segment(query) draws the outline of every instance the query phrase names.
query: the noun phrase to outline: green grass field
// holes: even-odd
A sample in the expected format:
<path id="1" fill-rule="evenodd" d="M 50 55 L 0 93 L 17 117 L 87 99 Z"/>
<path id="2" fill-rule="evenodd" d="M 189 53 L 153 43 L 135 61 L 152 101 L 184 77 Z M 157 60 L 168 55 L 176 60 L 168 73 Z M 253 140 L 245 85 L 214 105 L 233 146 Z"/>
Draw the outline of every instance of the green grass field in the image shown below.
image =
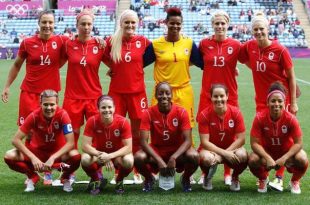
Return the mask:
<path id="1" fill-rule="evenodd" d="M 229 187 L 224 187 L 223 178 L 222 165 L 218 170 L 213 181 L 214 190 L 210 192 L 205 192 L 200 185 L 193 185 L 193 189 L 192 193 L 182 193 L 179 181 L 179 175 L 176 176 L 176 187 L 173 191 L 166 192 L 156 187 L 154 191 L 146 194 L 142 192 L 140 185 L 129 185 L 125 187 L 125 194 L 119 196 L 115 194 L 113 185 L 108 185 L 105 191 L 100 195 L 95 197 L 91 196 L 85 191 L 86 185 L 74 185 L 74 191 L 70 193 L 64 193 L 60 187 L 45 187 L 39 182 L 34 193 L 23 193 L 25 176 L 10 170 L 6 165 L 2 159 L 0 162 L 0 192 L 1 200 L 0 204 L 64 204 L 102 204 L 106 203 L 113 204 L 251 204 L 309 204 L 310 182 L 309 171 L 304 177 L 301 184 L 302 194 L 298 196 L 292 195 L 287 189 L 282 193 L 275 192 L 269 190 L 267 194 L 261 194 L 257 193 L 255 184 L 256 180 L 248 169 L 240 176 L 241 184 L 241 191 L 238 193 L 233 193 L 229 191 Z M 0 103 L 0 155 L 3 156 L 7 150 L 12 148 L 11 139 L 17 129 L 16 123 L 18 108 L 19 87 L 24 76 L 24 67 L 21 72 L 11 87 L 9 103 Z M 299 107 L 298 118 L 302 128 L 304 136 L 304 148 L 309 154 L 310 148 L 310 128 L 309 124 L 310 120 L 310 91 L 310 74 L 309 68 L 310 60 L 299 59 L 294 60 L 295 66 L 295 70 L 297 78 L 303 80 L 298 82 L 302 92 L 298 102 Z M 250 152 L 249 139 L 248 135 L 254 114 L 254 93 L 251 72 L 242 65 L 239 65 L 240 75 L 238 78 L 239 86 L 239 100 L 241 109 L 244 115 L 247 129 L 247 135 L 246 148 Z M 198 103 L 201 84 L 201 80 L 202 72 L 197 68 L 191 67 L 192 83 L 195 93 L 196 108 Z M 13 61 L 0 60 L 0 71 L 1 93 L 7 77 L 9 69 Z M 153 70 L 151 65 L 145 71 L 145 78 L 148 96 L 150 96 L 154 85 L 153 78 Z M 105 74 L 107 69 L 103 65 L 100 73 L 104 93 L 106 93 L 109 85 L 109 79 Z M 88 180 L 86 175 L 80 168 L 77 173 L 78 180 Z M 196 145 L 199 145 L 198 138 L 197 127 L 193 130 Z M 62 68 L 61 73 L 63 84 L 65 80 L 66 70 Z M 290 176 L 287 172 L 285 175 L 285 187 L 287 186 Z M 108 172 L 103 172 L 106 177 L 111 178 L 114 173 Z M 200 175 L 200 169 L 194 174 L 197 180 Z"/>

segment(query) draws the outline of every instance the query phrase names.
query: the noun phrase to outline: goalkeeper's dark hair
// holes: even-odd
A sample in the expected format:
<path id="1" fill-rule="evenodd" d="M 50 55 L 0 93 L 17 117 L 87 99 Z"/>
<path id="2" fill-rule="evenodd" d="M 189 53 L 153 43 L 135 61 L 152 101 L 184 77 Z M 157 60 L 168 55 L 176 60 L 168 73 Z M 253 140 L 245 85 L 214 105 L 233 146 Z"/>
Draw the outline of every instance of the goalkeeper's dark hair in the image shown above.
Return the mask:
<path id="1" fill-rule="evenodd" d="M 174 7 L 170 7 L 172 8 L 167 9 L 166 13 L 167 13 L 166 19 L 165 20 L 166 22 L 170 20 L 168 19 L 173 16 L 177 16 L 181 17 L 181 18 L 183 22 L 183 18 L 182 13 L 180 9 L 181 8 Z"/>
<path id="2" fill-rule="evenodd" d="M 103 100 L 109 100 L 113 102 L 113 106 L 114 105 L 114 101 L 112 97 L 108 95 L 101 95 L 97 100 L 97 107 L 99 110 L 100 104 Z"/>

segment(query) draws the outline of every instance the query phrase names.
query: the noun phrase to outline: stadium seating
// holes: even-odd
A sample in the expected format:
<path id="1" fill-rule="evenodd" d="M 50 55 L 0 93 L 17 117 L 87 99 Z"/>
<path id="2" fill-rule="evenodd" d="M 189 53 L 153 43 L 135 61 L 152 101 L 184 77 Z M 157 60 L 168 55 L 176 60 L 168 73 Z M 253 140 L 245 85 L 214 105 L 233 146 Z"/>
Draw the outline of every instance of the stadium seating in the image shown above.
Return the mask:
<path id="1" fill-rule="evenodd" d="M 249 0 L 245 1 L 239 1 L 237 6 L 228 6 L 227 1 L 219 1 L 219 8 L 228 12 L 231 18 L 231 25 L 234 26 L 247 25 L 249 29 L 250 23 L 248 19 L 247 12 L 250 8 L 254 13 L 257 11 L 266 11 L 269 9 L 277 10 L 280 5 L 282 9 L 282 13 L 286 12 L 288 8 L 292 8 L 292 5 L 288 4 L 278 5 L 278 0 Z M 209 35 L 212 34 L 212 29 L 210 20 L 211 16 L 199 13 L 201 10 L 212 6 L 211 4 L 215 2 L 215 0 L 211 0 L 210 4 L 202 5 L 196 4 L 196 11 L 189 11 L 190 7 L 190 1 L 186 0 L 169 0 L 169 6 L 176 6 L 182 9 L 182 12 L 184 20 L 183 33 L 193 38 L 196 43 L 197 43 L 208 34 L 199 33 L 193 29 L 200 22 L 209 31 Z M 155 22 L 160 19 L 164 19 L 166 15 L 162 5 L 158 4 L 151 6 L 148 13 L 151 15 L 145 14 L 145 10 L 143 7 L 143 3 L 138 3 L 134 0 L 132 0 L 132 5 L 136 7 L 142 5 L 140 10 L 147 20 L 144 20 L 145 27 L 139 27 L 139 33 L 144 35 L 151 39 L 157 38 L 165 32 L 165 28 L 155 28 L 151 33 L 147 25 L 151 21 Z M 288 47 L 308 47 L 304 43 L 305 35 L 301 34 L 298 37 L 294 37 L 291 31 L 295 28 L 298 32 L 302 34 L 302 29 L 299 25 L 291 24 L 297 19 L 296 15 L 289 15 L 288 19 L 290 23 L 285 28 L 285 32 L 276 36 L 282 44 Z M 243 34 L 239 33 L 239 41 L 245 41 L 251 38 L 251 34 L 247 33 Z M 272 16 L 268 16 L 268 18 L 272 18 L 276 23 L 280 21 L 282 17 L 282 14 Z M 242 9 L 245 13 L 245 17 L 241 18 L 239 16 Z M 233 29 L 228 31 L 228 36 L 233 37 Z M 275 37 L 274 35 L 270 35 L 271 39 Z"/>

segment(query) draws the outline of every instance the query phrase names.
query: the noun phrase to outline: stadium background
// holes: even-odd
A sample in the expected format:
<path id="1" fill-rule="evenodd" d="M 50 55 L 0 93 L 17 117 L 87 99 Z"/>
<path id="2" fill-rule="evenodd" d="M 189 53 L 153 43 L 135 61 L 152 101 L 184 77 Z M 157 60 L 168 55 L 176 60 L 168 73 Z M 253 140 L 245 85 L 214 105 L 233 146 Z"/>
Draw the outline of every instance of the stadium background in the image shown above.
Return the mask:
<path id="1" fill-rule="evenodd" d="M 294 60 L 297 82 L 301 88 L 302 94 L 298 101 L 299 109 L 298 117 L 304 134 L 304 148 L 309 154 L 310 148 L 309 106 L 310 96 L 310 76 L 309 71 L 310 57 L 307 41 L 309 37 L 308 31 L 310 26 L 307 14 L 310 6 L 310 1 L 298 1 L 283 3 L 276 0 L 238 0 L 236 5 L 228 5 L 228 1 L 195 1 L 179 0 L 142 2 L 121 0 L 119 3 L 112 0 L 104 0 L 64 1 L 58 0 L 58 8 L 55 12 L 56 16 L 56 33 L 70 35 L 74 32 L 74 15 L 85 7 L 92 8 L 96 14 L 95 25 L 98 29 L 100 36 L 106 36 L 113 33 L 117 16 L 122 9 L 131 7 L 139 12 L 142 19 L 138 32 L 153 40 L 166 32 L 161 22 L 165 15 L 164 11 L 167 6 L 177 6 L 182 7 L 184 18 L 184 26 L 183 33 L 193 38 L 197 44 L 204 37 L 212 34 L 210 15 L 207 15 L 209 8 L 211 13 L 215 6 L 228 11 L 232 19 L 229 35 L 237 38 L 242 41 L 252 37 L 243 30 L 247 29 L 242 25 L 249 25 L 247 11 L 250 7 L 253 11 L 265 9 L 267 14 L 269 8 L 274 12 L 283 8 L 280 13 L 271 16 L 279 23 L 285 14 L 290 19 L 282 34 L 276 35 L 280 42 L 288 47 Z M 214 179 L 214 191 L 206 193 L 199 185 L 193 185 L 193 193 L 183 194 L 179 183 L 179 174 L 176 178 L 176 189 L 167 193 L 158 189 L 150 194 L 141 193 L 141 185 L 126 186 L 126 193 L 122 196 L 115 196 L 113 186 L 109 185 L 104 193 L 96 197 L 92 197 L 85 191 L 86 185 L 74 185 L 74 191 L 69 194 L 63 193 L 61 189 L 56 187 L 44 187 L 40 184 L 34 193 L 27 194 L 23 193 L 24 185 L 23 186 L 24 176 L 10 171 L 1 159 L 0 164 L 0 188 L 1 204 L 53 204 L 57 203 L 74 204 L 108 203 L 113 204 L 125 203 L 130 204 L 160 204 L 164 203 L 175 204 L 212 204 L 216 203 L 223 204 L 308 204 L 308 195 L 310 191 L 309 174 L 307 173 L 301 183 L 302 192 L 301 196 L 292 196 L 287 190 L 283 193 L 271 192 L 264 195 L 256 193 L 255 178 L 247 169 L 241 177 L 241 193 L 231 193 L 223 184 L 222 168 L 220 168 Z M 6 59 L 6 51 L 11 49 L 15 58 L 19 43 L 13 43 L 16 35 L 19 42 L 26 36 L 33 35 L 37 28 L 36 14 L 45 7 L 54 6 L 53 1 L 10 1 L 0 0 L 0 50 L 2 59 Z M 21 72 L 11 87 L 10 103 L 0 105 L 0 155 L 4 156 L 5 151 L 12 148 L 11 139 L 17 128 L 16 123 L 18 106 L 19 86 L 24 75 L 24 66 Z M 254 114 L 254 90 L 250 71 L 242 65 L 238 65 L 241 73 L 238 78 L 240 107 L 245 117 L 247 132 L 246 149 L 250 150 L 248 134 Z M 201 84 L 201 71 L 197 68 L 191 67 L 192 82 L 195 94 L 195 106 L 197 109 Z M 4 85 L 8 72 L 14 60 L 0 60 L 0 82 Z M 149 97 L 154 84 L 153 77 L 153 66 L 145 67 L 145 80 Z M 103 64 L 100 73 L 104 94 L 108 91 L 109 79 L 105 75 L 107 68 Z M 86 174 L 80 169 L 77 174 L 78 180 L 87 180 Z M 65 65 L 61 70 L 63 89 L 66 73 Z M 300 32 L 296 39 L 292 32 L 293 27 Z M 197 127 L 193 131 L 197 145 L 198 139 Z M 200 23 L 204 29 L 197 30 L 193 29 Z M 285 187 L 288 183 L 289 175 L 285 174 Z M 287 15 L 287 8 L 293 8 L 291 15 Z M 105 172 L 105 176 L 112 177 L 113 173 Z M 245 12 L 245 17 L 240 17 L 242 8 Z M 298 10 L 296 3 L 300 3 L 302 10 Z M 195 178 L 199 178 L 200 171 L 196 171 Z M 296 17 L 300 20 L 300 25 L 296 25 Z M 302 42 L 306 44 L 297 44 Z"/>

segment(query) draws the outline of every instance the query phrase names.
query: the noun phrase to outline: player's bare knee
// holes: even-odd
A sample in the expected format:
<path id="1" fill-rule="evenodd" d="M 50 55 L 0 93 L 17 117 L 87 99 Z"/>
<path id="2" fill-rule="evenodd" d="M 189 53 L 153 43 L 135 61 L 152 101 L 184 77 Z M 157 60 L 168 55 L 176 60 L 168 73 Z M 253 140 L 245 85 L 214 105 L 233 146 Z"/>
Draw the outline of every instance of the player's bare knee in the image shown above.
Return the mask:
<path id="1" fill-rule="evenodd" d="M 243 148 L 239 148 L 241 149 L 236 150 L 235 154 L 238 158 L 241 164 L 242 163 L 247 162 L 248 160 L 248 156 L 247 151 Z"/>
<path id="2" fill-rule="evenodd" d="M 297 160 L 298 166 L 303 167 L 307 166 L 308 162 L 308 158 L 306 152 L 303 150 L 302 150 L 296 154 L 295 157 L 296 162 Z"/>
<path id="3" fill-rule="evenodd" d="M 132 168 L 134 163 L 134 159 L 132 154 L 127 154 L 129 155 L 125 155 L 122 160 L 122 167 L 123 167 L 127 169 Z"/>
<path id="4" fill-rule="evenodd" d="M 137 165 L 141 165 L 139 164 L 144 163 L 147 158 L 147 154 L 141 150 L 137 152 L 136 153 L 134 156 L 134 164 Z"/>
<path id="5" fill-rule="evenodd" d="M 200 163 L 204 166 L 209 167 L 213 164 L 214 158 L 214 156 L 212 155 L 204 155 L 200 157 Z"/>
<path id="6" fill-rule="evenodd" d="M 251 153 L 248 158 L 248 165 L 251 167 L 256 167 L 260 166 L 260 158 L 257 154 L 253 153 Z"/>
<path id="7" fill-rule="evenodd" d="M 18 157 L 18 153 L 16 152 L 19 152 L 15 149 L 10 149 L 12 150 L 9 150 L 5 153 L 4 158 L 7 159 L 16 160 Z"/>
<path id="8" fill-rule="evenodd" d="M 84 153 L 83 155 L 82 153 L 81 160 L 81 165 L 85 167 L 86 167 L 90 166 L 93 162 L 91 161 L 93 161 L 91 156 L 88 154 Z"/>

